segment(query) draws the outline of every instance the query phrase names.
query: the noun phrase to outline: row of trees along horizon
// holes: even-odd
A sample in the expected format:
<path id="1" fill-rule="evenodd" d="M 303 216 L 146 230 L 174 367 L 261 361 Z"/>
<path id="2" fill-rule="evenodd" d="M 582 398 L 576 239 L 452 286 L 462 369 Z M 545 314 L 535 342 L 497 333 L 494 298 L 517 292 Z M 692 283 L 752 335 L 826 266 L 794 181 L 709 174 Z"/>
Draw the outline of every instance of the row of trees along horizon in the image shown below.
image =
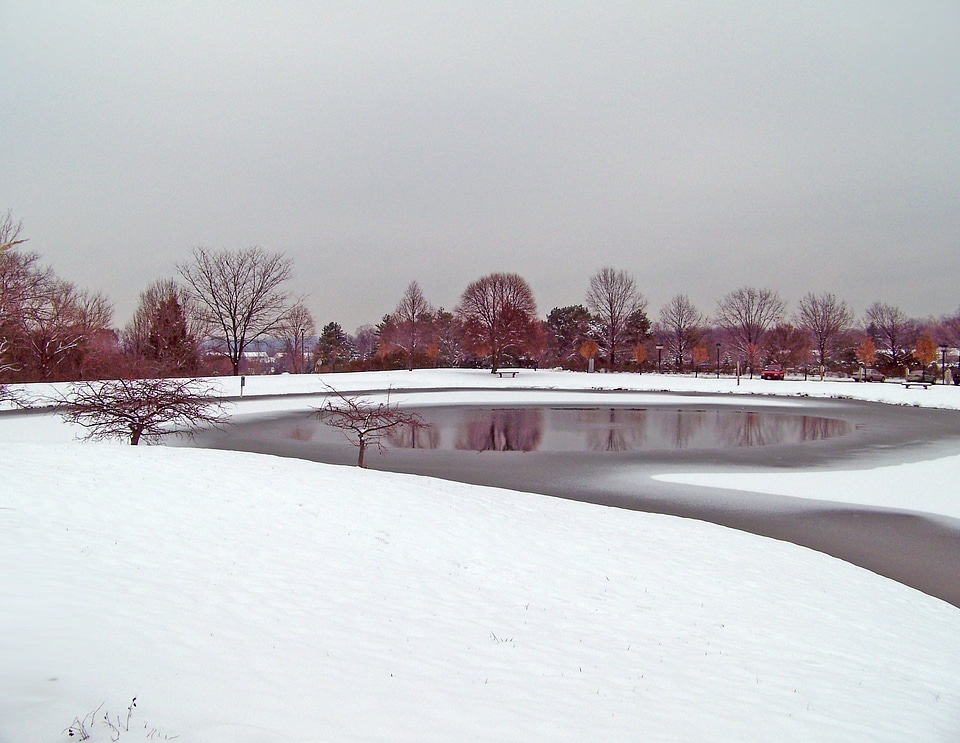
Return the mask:
<path id="1" fill-rule="evenodd" d="M 294 269 L 290 258 L 255 247 L 235 251 L 194 248 L 189 260 L 177 265 L 178 277 L 158 279 L 143 290 L 133 318 L 121 331 L 112 327 L 113 307 L 104 295 L 83 290 L 57 276 L 36 254 L 25 250 L 21 224 L 8 212 L 0 220 L 0 383 L 42 381 L 207 376 L 231 374 L 328 372 L 435 367 L 554 367 L 616 371 L 729 372 L 737 366 L 749 375 L 768 362 L 815 374 L 850 373 L 861 366 L 876 366 L 889 376 L 936 365 L 946 348 L 960 347 L 960 310 L 950 316 L 920 320 L 906 316 L 898 307 L 876 301 L 858 322 L 846 302 L 830 293 L 807 293 L 791 315 L 775 290 L 744 286 L 724 296 L 709 317 L 684 294 L 674 295 L 653 318 L 634 278 L 626 271 L 605 267 L 590 277 L 583 303 L 554 308 L 541 320 L 530 285 L 516 273 L 491 273 L 467 285 L 453 311 L 433 307 L 414 280 L 405 290 L 392 313 L 350 335 L 335 321 L 318 328 L 305 302 L 285 289 Z"/>

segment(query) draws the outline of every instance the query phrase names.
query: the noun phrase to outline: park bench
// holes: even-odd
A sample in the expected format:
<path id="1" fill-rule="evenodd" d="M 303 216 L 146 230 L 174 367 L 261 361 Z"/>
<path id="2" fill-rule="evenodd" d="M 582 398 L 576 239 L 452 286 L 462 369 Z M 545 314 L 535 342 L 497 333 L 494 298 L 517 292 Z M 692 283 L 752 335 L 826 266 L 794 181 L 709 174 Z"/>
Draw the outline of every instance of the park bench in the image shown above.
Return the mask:
<path id="1" fill-rule="evenodd" d="M 512 378 L 516 377 L 520 370 L 516 369 L 499 369 L 495 372 L 501 379 L 507 377 Z"/>
<path id="2" fill-rule="evenodd" d="M 930 385 L 935 384 L 936 378 L 932 375 L 924 371 L 916 372 L 908 373 L 902 382 L 905 388 L 909 388 L 913 386 L 921 386 L 925 389 Z"/>

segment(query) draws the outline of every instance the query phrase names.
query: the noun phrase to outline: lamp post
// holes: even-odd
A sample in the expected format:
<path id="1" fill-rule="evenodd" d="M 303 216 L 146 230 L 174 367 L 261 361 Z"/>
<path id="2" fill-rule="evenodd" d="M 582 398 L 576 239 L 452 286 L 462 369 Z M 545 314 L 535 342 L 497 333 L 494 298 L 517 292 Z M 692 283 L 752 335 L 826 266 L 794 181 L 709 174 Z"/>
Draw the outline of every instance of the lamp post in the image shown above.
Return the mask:
<path id="1" fill-rule="evenodd" d="M 662 344 L 658 344 L 656 347 L 658 354 L 658 374 L 662 373 L 661 368 L 661 362 L 663 346 Z"/>
<path id="2" fill-rule="evenodd" d="M 716 345 L 716 376 L 718 380 L 720 377 L 720 355 L 721 343 L 717 342 Z"/>
<path id="3" fill-rule="evenodd" d="M 945 354 L 948 347 L 946 343 L 939 344 L 939 348 L 941 351 L 941 383 L 946 385 L 945 370 L 946 372 L 945 363 Z"/>
<path id="4" fill-rule="evenodd" d="M 300 354 L 301 358 L 300 371 L 301 374 L 305 373 L 305 329 L 302 328 L 300 334 Z"/>

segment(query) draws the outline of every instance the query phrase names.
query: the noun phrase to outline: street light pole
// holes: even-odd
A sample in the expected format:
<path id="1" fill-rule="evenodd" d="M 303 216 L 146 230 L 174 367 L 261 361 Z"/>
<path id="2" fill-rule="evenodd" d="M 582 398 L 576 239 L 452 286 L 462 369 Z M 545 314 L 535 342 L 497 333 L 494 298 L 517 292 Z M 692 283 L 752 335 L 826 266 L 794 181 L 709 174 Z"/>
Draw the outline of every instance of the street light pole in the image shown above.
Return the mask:
<path id="1" fill-rule="evenodd" d="M 716 345 L 716 376 L 718 380 L 720 377 L 720 355 L 721 343 L 717 342 Z"/>
<path id="2" fill-rule="evenodd" d="M 300 343 L 301 367 L 300 372 L 301 374 L 305 373 L 305 329 L 302 328 L 300 334 Z"/>
<path id="3" fill-rule="evenodd" d="M 945 354 L 948 347 L 946 343 L 941 343 L 939 347 L 941 351 L 941 383 L 946 385 L 945 370 L 946 372 L 945 363 Z"/>
<path id="4" fill-rule="evenodd" d="M 663 345 L 659 344 L 656 347 L 658 354 L 658 374 L 662 373 L 661 366 L 661 361 L 662 355 Z"/>

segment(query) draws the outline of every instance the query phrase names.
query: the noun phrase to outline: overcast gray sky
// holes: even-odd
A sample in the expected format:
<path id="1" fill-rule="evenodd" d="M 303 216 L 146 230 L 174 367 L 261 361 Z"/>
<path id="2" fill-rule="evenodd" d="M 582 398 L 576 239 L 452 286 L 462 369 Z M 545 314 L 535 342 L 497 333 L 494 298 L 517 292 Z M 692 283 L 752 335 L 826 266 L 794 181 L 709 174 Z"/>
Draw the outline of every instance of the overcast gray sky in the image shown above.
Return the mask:
<path id="1" fill-rule="evenodd" d="M 960 301 L 960 2 L 941 2 L 452 2 L 57 2 L 5 0 L 0 5 L 0 208 L 23 220 L 29 243 L 63 277 L 111 297 L 119 326 L 126 323 L 147 283 L 173 274 L 192 247 L 239 248 L 255 244 L 294 258 L 294 291 L 305 295 L 319 325 L 336 319 L 349 331 L 392 310 L 407 284 L 416 278 L 432 303 L 452 308 L 467 283 L 491 271 L 517 271 L 531 283 L 541 311 L 583 301 L 589 276 L 604 265 L 631 272 L 655 312 L 675 293 L 684 292 L 709 315 L 722 295 L 742 285 L 775 288 L 792 308 L 806 291 L 833 291 L 860 313 L 873 301 L 893 303 L 915 317 L 953 312 Z"/>

